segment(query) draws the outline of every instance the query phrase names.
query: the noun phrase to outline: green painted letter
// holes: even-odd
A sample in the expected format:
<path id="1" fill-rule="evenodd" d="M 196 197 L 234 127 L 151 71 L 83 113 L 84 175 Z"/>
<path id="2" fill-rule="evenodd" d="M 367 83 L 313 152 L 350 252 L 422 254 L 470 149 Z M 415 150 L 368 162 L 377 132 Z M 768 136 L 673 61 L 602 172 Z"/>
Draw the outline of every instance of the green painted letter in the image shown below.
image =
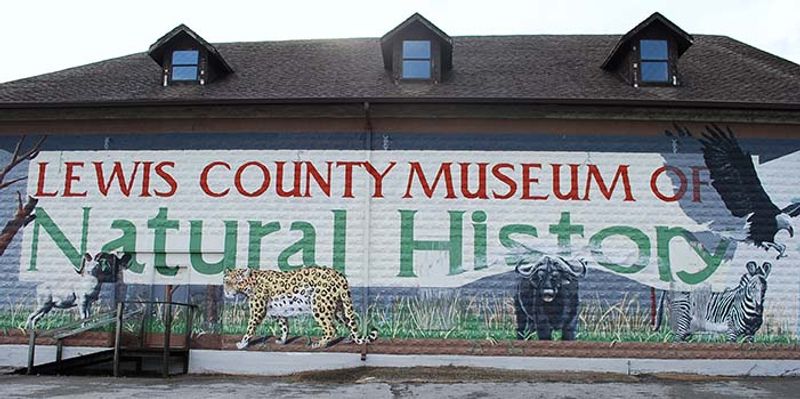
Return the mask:
<path id="1" fill-rule="evenodd" d="M 132 221 L 121 219 L 112 221 L 111 228 L 122 230 L 122 234 L 120 237 L 106 243 L 101 250 L 103 252 L 109 253 L 119 249 L 121 252 L 132 255 L 128 270 L 134 273 L 140 274 L 143 272 L 145 265 L 137 261 L 136 256 L 136 227 Z"/>
<path id="2" fill-rule="evenodd" d="M 252 269 L 259 269 L 261 261 L 260 257 L 261 255 L 261 240 L 267 235 L 280 230 L 280 222 L 270 222 L 266 224 L 263 224 L 259 221 L 248 221 L 249 229 L 248 261 L 248 267 Z"/>
<path id="3" fill-rule="evenodd" d="M 684 238 L 693 250 L 703 261 L 706 266 L 703 270 L 693 273 L 682 271 L 676 273 L 679 279 L 688 284 L 694 285 L 702 282 L 709 278 L 717 269 L 720 265 L 727 251 L 731 241 L 724 239 L 720 239 L 713 254 L 707 250 L 692 232 L 680 227 L 669 228 L 665 226 L 656 226 L 657 237 L 659 270 L 659 276 L 662 281 L 672 281 L 672 271 L 669 246 L 671 240 L 676 237 L 680 237 Z"/>
<path id="4" fill-rule="evenodd" d="M 278 263 L 279 269 L 283 271 L 295 270 L 304 266 L 315 265 L 315 256 L 316 234 L 314 227 L 310 223 L 299 221 L 291 224 L 290 231 L 300 231 L 302 235 L 301 239 L 296 242 L 285 249 L 279 254 Z M 297 253 L 302 253 L 302 263 L 297 265 L 291 265 L 288 258 Z"/>
<path id="5" fill-rule="evenodd" d="M 36 216 L 34 220 L 33 236 L 31 244 L 31 255 L 29 271 L 35 271 L 37 259 L 39 234 L 41 227 L 47 233 L 61 252 L 65 255 L 76 271 L 80 269 L 83 256 L 86 252 L 88 232 L 88 225 L 90 212 L 91 208 L 83 208 L 82 223 L 82 229 L 80 245 L 80 249 L 76 249 L 64 234 L 58 226 L 50 217 L 44 209 L 37 207 L 35 211 Z"/>
<path id="6" fill-rule="evenodd" d="M 560 220 L 558 224 L 549 226 L 549 233 L 557 236 L 558 245 L 561 249 L 558 253 L 563 256 L 569 256 L 571 253 L 571 235 L 577 235 L 584 236 L 584 225 L 572 225 L 570 219 L 570 212 L 562 212 Z"/>
<path id="7" fill-rule="evenodd" d="M 221 273 L 226 268 L 234 268 L 236 261 L 236 246 L 238 235 L 238 221 L 224 221 L 225 233 L 223 256 L 218 262 L 207 262 L 203 259 L 202 242 L 203 220 L 192 220 L 190 223 L 190 261 L 192 266 L 197 272 L 207 275 L 215 275 Z"/>
<path id="8" fill-rule="evenodd" d="M 333 210 L 334 215 L 333 242 L 333 268 L 338 271 L 344 274 L 346 266 L 346 235 L 347 221 L 346 210 Z"/>
<path id="9" fill-rule="evenodd" d="M 504 247 L 510 249 L 515 249 L 523 246 L 521 243 L 511 238 L 511 234 L 519 234 L 528 235 L 534 237 L 538 237 L 537 229 L 533 226 L 524 224 L 512 224 L 501 227 L 499 234 L 499 240 Z M 507 266 L 515 266 L 520 259 L 518 255 L 505 256 Z M 530 254 L 534 257 L 540 255 L 540 251 L 534 251 Z"/>
<path id="10" fill-rule="evenodd" d="M 462 235 L 463 226 L 462 218 L 465 211 L 448 211 L 450 218 L 449 240 L 443 241 L 434 241 L 414 240 L 414 216 L 417 211 L 405 210 L 399 210 L 401 217 L 400 269 L 398 277 L 415 277 L 413 257 L 414 251 L 445 251 L 449 252 L 449 274 L 452 275 L 458 274 L 463 272 L 462 265 Z"/>
<path id="11" fill-rule="evenodd" d="M 627 274 L 636 273 L 644 269 L 649 263 L 651 252 L 651 244 L 646 234 L 635 228 L 627 226 L 612 226 L 599 231 L 590 238 L 590 248 L 598 264 L 618 273 L 622 273 Z M 607 238 L 616 235 L 623 236 L 628 238 L 635 243 L 638 248 L 638 259 L 636 263 L 627 266 L 618 264 L 610 261 L 605 255 L 602 248 L 603 241 Z"/>
<path id="12" fill-rule="evenodd" d="M 153 246 L 154 258 L 154 266 L 156 271 L 160 274 L 166 276 L 173 276 L 177 274 L 178 266 L 168 266 L 166 263 L 166 232 L 168 229 L 175 230 L 179 230 L 179 222 L 176 220 L 170 220 L 167 218 L 168 208 L 162 206 L 155 217 L 148 220 L 148 228 L 154 229 L 154 242 Z"/>

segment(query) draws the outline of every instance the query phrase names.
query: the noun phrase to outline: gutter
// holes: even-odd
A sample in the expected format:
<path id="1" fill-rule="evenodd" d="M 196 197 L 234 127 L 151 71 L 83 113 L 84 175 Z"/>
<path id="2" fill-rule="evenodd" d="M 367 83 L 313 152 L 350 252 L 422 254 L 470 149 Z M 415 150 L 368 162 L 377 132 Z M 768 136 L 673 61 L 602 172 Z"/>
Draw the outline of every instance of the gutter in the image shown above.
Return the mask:
<path id="1" fill-rule="evenodd" d="M 226 99 L 204 100 L 168 100 L 154 101 L 150 100 L 134 101 L 41 103 L 32 102 L 0 103 L 0 110 L 10 109 L 36 109 L 149 107 L 192 106 L 239 105 L 334 105 L 371 103 L 378 104 L 456 104 L 501 105 L 509 104 L 520 105 L 533 105 L 602 106 L 650 108 L 682 108 L 705 109 L 748 110 L 800 111 L 800 103 L 763 103 L 741 102 L 707 101 L 636 100 L 630 99 L 623 100 L 609 99 L 575 99 L 507 98 L 488 98 L 484 97 L 462 98 L 435 97 L 423 98 L 391 97 L 372 98 L 368 97 L 356 97 L 352 98 L 308 98 L 286 99 Z"/>

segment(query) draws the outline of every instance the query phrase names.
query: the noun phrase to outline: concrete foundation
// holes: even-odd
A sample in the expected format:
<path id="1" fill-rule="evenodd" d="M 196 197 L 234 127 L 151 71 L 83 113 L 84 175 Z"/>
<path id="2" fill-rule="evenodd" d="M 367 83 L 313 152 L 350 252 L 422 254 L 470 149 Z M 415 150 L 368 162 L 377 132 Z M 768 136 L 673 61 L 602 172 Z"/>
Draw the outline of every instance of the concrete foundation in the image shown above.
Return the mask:
<path id="1" fill-rule="evenodd" d="M 551 372 L 584 372 L 635 375 L 667 373 L 693 374 L 711 376 L 800 376 L 800 360 L 775 360 L 741 359 L 732 360 L 680 359 L 571 358 L 563 357 L 518 357 L 423 355 L 398 355 L 370 354 L 364 362 L 357 353 L 252 352 L 205 350 L 192 350 L 191 355 L 189 374 L 222 374 L 276 376 L 300 372 L 328 370 L 365 366 L 384 367 L 458 366 Z M 0 350 L 0 367 L 7 368 L 25 367 L 27 359 L 27 345 L 1 345 Z M 37 346 L 36 364 L 55 360 L 55 346 Z M 68 358 L 105 349 L 97 347 L 64 347 L 64 357 Z"/>

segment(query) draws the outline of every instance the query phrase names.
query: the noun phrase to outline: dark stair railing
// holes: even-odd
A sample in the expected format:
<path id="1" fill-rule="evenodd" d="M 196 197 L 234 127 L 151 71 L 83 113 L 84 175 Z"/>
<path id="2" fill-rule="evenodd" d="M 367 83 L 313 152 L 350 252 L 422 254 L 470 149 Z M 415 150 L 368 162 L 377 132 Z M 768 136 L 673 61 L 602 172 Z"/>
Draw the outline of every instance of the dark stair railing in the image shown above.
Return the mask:
<path id="1" fill-rule="evenodd" d="M 161 358 L 161 376 L 165 378 L 170 376 L 170 359 L 174 356 L 183 359 L 183 373 L 188 373 L 189 357 L 195 305 L 183 303 L 155 301 L 118 302 L 116 310 L 97 314 L 86 320 L 81 320 L 58 329 L 46 331 L 38 335 L 33 327 L 29 334 L 29 352 L 26 373 L 41 372 L 56 372 L 85 367 L 111 360 L 113 376 L 120 376 L 120 364 L 122 360 L 132 360 L 136 362 L 136 371 L 141 373 L 143 358 Z M 63 360 L 63 340 L 89 330 L 106 326 L 115 324 L 113 349 L 102 351 Z M 146 328 L 151 317 L 153 305 L 163 305 L 164 338 L 161 347 L 148 347 L 145 336 L 149 334 Z M 52 337 L 56 339 L 56 361 L 35 366 L 36 337 Z M 173 306 L 186 308 L 186 328 L 184 346 L 176 348 L 170 343 L 173 329 Z M 141 325 L 136 346 L 123 346 L 122 337 L 123 323 L 137 316 L 141 315 Z"/>
<path id="2" fill-rule="evenodd" d="M 161 357 L 161 377 L 169 377 L 170 358 L 174 356 L 182 358 L 183 362 L 182 374 L 188 373 L 189 359 L 193 326 L 194 313 L 196 309 L 196 305 L 184 303 L 164 301 L 141 301 L 139 302 L 125 302 L 146 305 L 147 310 L 143 312 L 138 337 L 138 347 L 134 348 L 130 347 L 122 348 L 114 347 L 118 351 L 122 351 L 127 359 L 135 360 L 137 365 L 136 370 L 140 372 L 143 358 Z M 149 333 L 146 327 L 153 305 L 164 305 L 163 319 L 164 327 L 163 341 L 161 347 L 149 347 L 146 341 L 146 337 Z M 186 320 L 184 346 L 177 347 L 171 343 L 172 332 L 174 327 L 174 306 L 186 309 Z M 114 362 L 114 375 L 119 376 L 119 356 Z M 117 336 L 115 342 L 119 342 L 121 333 L 121 322 L 117 328 Z"/>
<path id="3" fill-rule="evenodd" d="M 124 312 L 124 307 L 118 306 L 116 310 L 96 314 L 87 319 L 80 320 L 57 329 L 49 330 L 38 333 L 35 328 L 31 328 L 29 332 L 29 346 L 28 361 L 26 373 L 30 374 L 33 372 L 35 360 L 36 342 L 36 337 L 53 337 L 56 341 L 56 366 L 60 368 L 63 358 L 63 341 L 67 338 L 97 328 L 103 327 L 114 323 L 118 323 L 118 320 L 126 320 L 134 316 L 138 313 L 142 312 L 142 309 Z"/>

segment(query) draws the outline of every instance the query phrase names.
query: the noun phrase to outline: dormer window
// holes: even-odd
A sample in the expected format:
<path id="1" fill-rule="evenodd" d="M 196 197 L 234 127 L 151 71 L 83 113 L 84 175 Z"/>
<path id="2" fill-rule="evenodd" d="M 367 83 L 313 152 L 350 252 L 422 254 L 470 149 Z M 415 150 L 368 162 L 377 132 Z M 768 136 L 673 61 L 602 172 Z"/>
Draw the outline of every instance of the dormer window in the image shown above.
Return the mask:
<path id="1" fill-rule="evenodd" d="M 199 52 L 196 50 L 179 50 L 172 53 L 172 67 L 171 80 L 176 81 L 194 81 L 198 80 L 199 66 Z"/>
<path id="2" fill-rule="evenodd" d="M 152 59 L 158 63 L 161 68 L 160 82 L 165 88 L 173 83 L 195 83 L 202 86 L 223 78 L 227 75 L 233 73 L 232 69 L 215 47 L 184 25 L 179 25 L 150 46 L 148 53 Z"/>
<path id="3" fill-rule="evenodd" d="M 431 45 L 430 41 L 424 40 L 407 40 L 403 42 L 402 55 L 403 59 L 402 64 L 402 79 L 430 79 L 432 67 L 431 52 Z"/>
<path id="4" fill-rule="evenodd" d="M 634 87 L 645 86 L 680 86 L 679 59 L 693 43 L 693 37 L 681 29 L 659 13 L 654 13 L 620 38 L 600 68 L 610 72 L 614 73 L 624 81 Z"/>
<path id="5" fill-rule="evenodd" d="M 435 84 L 446 80 L 452 68 L 452 62 L 453 40 L 446 34 L 420 15 L 415 13 L 405 21 L 390 31 L 380 39 L 384 65 L 393 80 L 399 84 L 406 82 L 419 82 L 431 84 Z"/>
<path id="6" fill-rule="evenodd" d="M 640 40 L 640 59 L 641 83 L 669 83 L 669 61 L 668 42 L 665 40 Z"/>

